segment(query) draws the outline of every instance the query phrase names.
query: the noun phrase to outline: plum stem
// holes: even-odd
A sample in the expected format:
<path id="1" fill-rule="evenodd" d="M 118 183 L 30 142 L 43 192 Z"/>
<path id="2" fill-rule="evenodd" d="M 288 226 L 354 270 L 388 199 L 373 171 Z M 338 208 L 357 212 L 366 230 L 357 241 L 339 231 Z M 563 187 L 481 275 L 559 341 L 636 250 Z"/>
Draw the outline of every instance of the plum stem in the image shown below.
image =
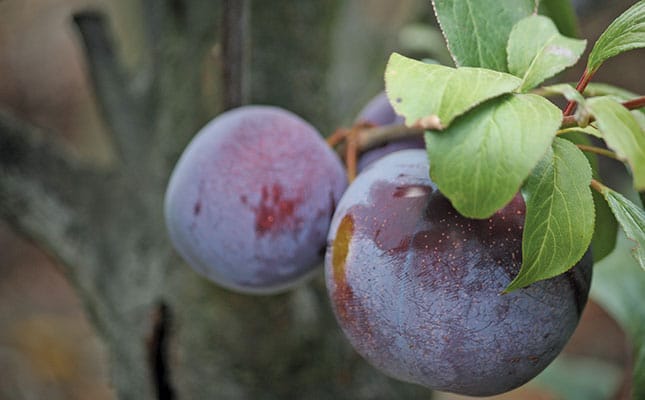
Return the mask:
<path id="1" fill-rule="evenodd" d="M 345 140 L 351 131 L 350 129 L 342 128 L 338 128 L 330 135 L 326 138 L 326 141 L 329 146 L 333 148 Z"/>
<path id="2" fill-rule="evenodd" d="M 358 145 L 358 133 L 361 131 L 354 129 L 352 129 L 347 137 L 346 143 L 347 143 L 345 156 L 345 160 L 347 169 L 348 182 L 351 183 L 355 178 L 357 174 L 357 167 Z"/>

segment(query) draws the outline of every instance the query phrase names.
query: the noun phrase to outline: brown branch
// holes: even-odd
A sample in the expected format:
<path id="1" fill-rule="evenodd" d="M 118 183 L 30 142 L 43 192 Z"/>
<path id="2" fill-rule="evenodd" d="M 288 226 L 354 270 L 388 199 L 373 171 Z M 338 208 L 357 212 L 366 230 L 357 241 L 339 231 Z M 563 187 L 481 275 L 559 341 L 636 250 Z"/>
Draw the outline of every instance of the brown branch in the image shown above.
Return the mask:
<path id="1" fill-rule="evenodd" d="M 630 110 L 635 110 L 640 108 L 645 107 L 645 96 L 641 96 L 641 97 L 629 100 L 622 103 L 622 105 Z"/>
<path id="2" fill-rule="evenodd" d="M 353 131 L 347 138 L 347 144 L 345 150 L 345 160 L 347 171 L 348 182 L 352 182 L 355 178 L 357 174 L 358 141 L 357 131 Z"/>
<path id="3" fill-rule="evenodd" d="M 357 138 L 357 144 L 360 151 L 365 151 L 392 141 L 394 141 L 418 137 L 424 133 L 423 129 L 415 127 L 410 128 L 403 125 L 389 125 L 385 126 L 375 127 L 360 131 Z"/>
<path id="4" fill-rule="evenodd" d="M 333 147 L 340 144 L 337 152 L 343 156 L 346 152 L 346 146 L 349 137 L 353 136 L 356 143 L 356 149 L 359 154 L 392 141 L 394 141 L 419 137 L 425 133 L 423 129 L 416 127 L 411 128 L 404 125 L 394 124 L 385 126 L 353 127 L 348 129 L 340 128 L 327 138 L 328 144 Z"/>

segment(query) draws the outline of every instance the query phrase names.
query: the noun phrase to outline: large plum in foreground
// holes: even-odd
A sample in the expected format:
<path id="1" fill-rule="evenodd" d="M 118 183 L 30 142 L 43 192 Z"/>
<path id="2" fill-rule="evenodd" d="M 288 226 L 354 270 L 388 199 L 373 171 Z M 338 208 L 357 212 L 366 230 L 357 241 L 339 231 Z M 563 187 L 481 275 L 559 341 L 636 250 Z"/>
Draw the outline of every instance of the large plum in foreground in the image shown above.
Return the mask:
<path id="1" fill-rule="evenodd" d="M 172 174 L 165 197 L 165 217 L 170 237 L 176 249 L 194 269 L 224 287 L 247 293 L 271 293 L 290 287 L 304 278 L 321 262 L 330 220 L 336 204 L 347 184 L 342 164 L 313 127 L 294 114 L 276 107 L 262 106 L 246 106 L 222 114 L 205 126 L 194 138 L 183 153 Z"/>
<path id="2" fill-rule="evenodd" d="M 486 220 L 468 219 L 460 215 L 429 179 L 427 156 L 424 150 L 403 150 L 384 157 L 358 176 L 342 197 L 331 223 L 325 267 L 327 286 L 334 311 L 341 327 L 357 351 L 372 364 L 390 376 L 439 390 L 481 396 L 505 392 L 525 383 L 546 367 L 561 350 L 574 330 L 587 299 L 592 270 L 589 254 L 567 273 L 507 294 L 501 293 L 518 272 L 521 264 L 521 242 L 525 211 L 524 200 L 519 194 L 504 208 Z"/>

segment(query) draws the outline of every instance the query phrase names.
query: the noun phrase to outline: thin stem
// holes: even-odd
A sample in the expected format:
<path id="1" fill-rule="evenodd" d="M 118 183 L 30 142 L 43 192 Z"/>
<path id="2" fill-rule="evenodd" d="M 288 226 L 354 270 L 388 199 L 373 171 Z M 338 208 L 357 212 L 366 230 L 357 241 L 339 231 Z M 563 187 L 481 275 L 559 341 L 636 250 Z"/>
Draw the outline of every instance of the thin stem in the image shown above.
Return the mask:
<path id="1" fill-rule="evenodd" d="M 422 136 L 425 130 L 417 127 L 406 127 L 405 125 L 395 124 L 393 125 L 379 126 L 361 130 L 358 133 L 358 148 L 363 151 L 382 145 L 388 142 L 412 138 Z"/>
<path id="2" fill-rule="evenodd" d="M 355 178 L 357 174 L 357 166 L 358 144 L 357 135 L 358 131 L 354 130 L 350 130 L 351 134 L 347 138 L 347 144 L 346 148 L 345 159 L 347 170 L 348 182 L 351 183 Z"/>
<path id="3" fill-rule="evenodd" d="M 609 150 L 594 146 L 591 146 L 580 144 L 575 145 L 581 150 L 587 152 L 593 153 L 617 160 L 619 160 L 617 154 Z"/>
<path id="4" fill-rule="evenodd" d="M 641 96 L 641 97 L 626 101 L 622 103 L 623 106 L 631 110 L 639 109 L 640 108 L 645 107 L 645 96 Z"/>
<path id="5" fill-rule="evenodd" d="M 331 134 L 331 135 L 326 138 L 326 141 L 329 146 L 333 148 L 334 147 L 343 141 L 351 132 L 351 129 L 339 128 L 338 129 Z"/>
<path id="6" fill-rule="evenodd" d="M 585 70 L 578 83 L 576 87 L 577 91 L 582 94 L 595 73 L 595 71 L 589 71 L 585 69 Z M 565 117 L 566 116 L 572 115 L 575 109 L 576 103 L 575 101 L 569 101 L 563 113 Z"/>

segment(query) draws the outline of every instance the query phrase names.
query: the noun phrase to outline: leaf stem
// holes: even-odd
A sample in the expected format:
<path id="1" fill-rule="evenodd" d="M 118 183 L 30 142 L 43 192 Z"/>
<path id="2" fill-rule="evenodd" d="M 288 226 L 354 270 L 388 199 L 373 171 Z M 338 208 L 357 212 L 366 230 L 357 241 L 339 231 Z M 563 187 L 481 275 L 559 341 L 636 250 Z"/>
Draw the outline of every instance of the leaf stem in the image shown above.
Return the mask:
<path id="1" fill-rule="evenodd" d="M 645 107 L 645 96 L 641 96 L 641 97 L 626 101 L 622 103 L 623 106 L 631 110 L 639 109 L 640 108 Z"/>
<path id="2" fill-rule="evenodd" d="M 582 94 L 588 84 L 591 80 L 596 71 L 590 71 L 586 69 L 585 70 L 578 83 L 576 87 L 577 91 Z M 564 116 L 572 115 L 576 105 L 576 101 L 569 101 L 563 113 Z"/>
<path id="3" fill-rule="evenodd" d="M 587 152 L 593 153 L 617 160 L 619 160 L 617 154 L 609 150 L 602 148 L 594 146 L 591 146 L 580 144 L 575 145 L 581 150 Z"/>
<path id="4" fill-rule="evenodd" d="M 333 148 L 334 147 L 343 141 L 348 136 L 351 131 L 350 129 L 340 128 L 338 128 L 330 135 L 326 138 L 326 141 L 329 146 Z"/>

